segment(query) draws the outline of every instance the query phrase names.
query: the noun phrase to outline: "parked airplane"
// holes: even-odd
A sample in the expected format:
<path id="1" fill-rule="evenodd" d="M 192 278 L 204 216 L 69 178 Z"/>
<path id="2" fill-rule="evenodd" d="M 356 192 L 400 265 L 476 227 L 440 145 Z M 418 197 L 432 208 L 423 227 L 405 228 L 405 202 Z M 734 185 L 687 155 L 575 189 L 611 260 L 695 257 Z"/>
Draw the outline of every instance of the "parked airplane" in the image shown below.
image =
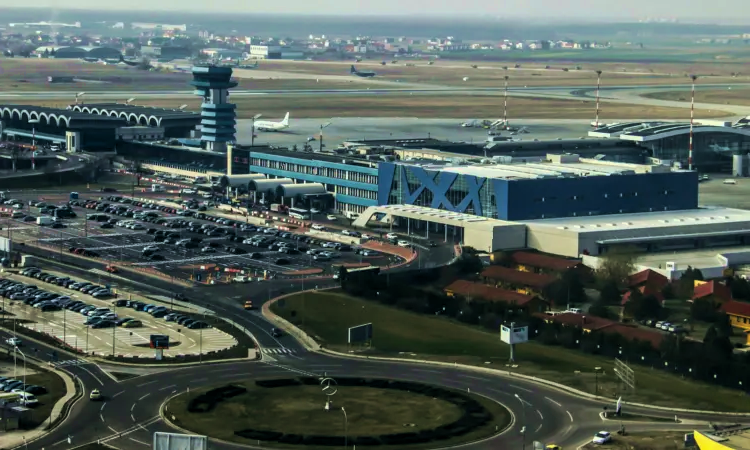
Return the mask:
<path id="1" fill-rule="evenodd" d="M 259 131 L 280 131 L 289 127 L 289 112 L 287 112 L 283 120 L 279 122 L 267 121 L 256 121 L 254 124 L 254 128 Z"/>
<path id="2" fill-rule="evenodd" d="M 375 72 L 365 72 L 359 71 L 354 67 L 356 66 L 352 65 L 350 71 L 351 74 L 361 77 L 373 77 L 377 76 Z"/>

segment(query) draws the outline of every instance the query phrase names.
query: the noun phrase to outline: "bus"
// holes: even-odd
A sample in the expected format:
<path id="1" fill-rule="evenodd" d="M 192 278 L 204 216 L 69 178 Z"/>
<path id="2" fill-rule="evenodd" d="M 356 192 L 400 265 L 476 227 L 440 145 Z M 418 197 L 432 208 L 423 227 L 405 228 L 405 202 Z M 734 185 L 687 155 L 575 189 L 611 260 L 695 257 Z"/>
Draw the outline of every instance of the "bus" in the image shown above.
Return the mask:
<path id="1" fill-rule="evenodd" d="M 310 214 L 309 210 L 304 209 L 300 208 L 289 208 L 288 213 L 289 217 L 301 220 L 309 220 L 310 218 Z"/>

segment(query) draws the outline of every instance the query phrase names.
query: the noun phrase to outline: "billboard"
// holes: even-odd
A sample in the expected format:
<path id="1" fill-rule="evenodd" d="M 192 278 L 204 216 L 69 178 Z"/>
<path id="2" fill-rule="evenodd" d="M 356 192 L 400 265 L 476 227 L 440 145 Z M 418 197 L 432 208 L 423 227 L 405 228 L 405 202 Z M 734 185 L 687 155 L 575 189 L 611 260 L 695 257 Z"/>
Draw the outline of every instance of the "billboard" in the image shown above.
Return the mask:
<path id="1" fill-rule="evenodd" d="M 199 435 L 192 435 L 173 433 L 155 432 L 153 436 L 153 450 L 207 450 L 207 437 Z"/>
<path id="2" fill-rule="evenodd" d="M 150 335 L 150 348 L 155 349 L 169 349 L 169 335 Z"/>
<path id="3" fill-rule="evenodd" d="M 5 252 L 10 253 L 11 251 L 11 240 L 5 237 L 0 237 L 0 252 Z"/>
<path id="4" fill-rule="evenodd" d="M 348 329 L 348 344 L 358 343 L 362 343 L 367 342 L 372 340 L 373 334 L 373 328 L 372 323 L 368 323 L 352 327 Z"/>
<path id="5" fill-rule="evenodd" d="M 516 344 L 523 343 L 528 341 L 528 326 L 517 326 L 512 324 L 509 326 L 505 325 L 501 325 L 501 340 L 508 344 Z"/>

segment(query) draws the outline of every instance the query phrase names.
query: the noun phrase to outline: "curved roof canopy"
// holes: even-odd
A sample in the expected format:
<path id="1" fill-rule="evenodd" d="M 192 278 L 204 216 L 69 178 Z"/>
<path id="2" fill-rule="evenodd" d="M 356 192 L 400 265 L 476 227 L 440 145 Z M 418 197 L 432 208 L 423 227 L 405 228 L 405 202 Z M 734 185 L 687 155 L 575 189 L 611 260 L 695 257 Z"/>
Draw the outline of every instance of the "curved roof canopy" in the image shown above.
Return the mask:
<path id="1" fill-rule="evenodd" d="M 69 110 L 104 116 L 119 118 L 133 124 L 155 127 L 178 123 L 191 126 L 199 124 L 201 120 L 200 114 L 193 112 L 173 109 L 139 106 L 127 104 L 113 103 L 103 103 L 99 104 L 76 104 L 68 106 Z"/>
<path id="2" fill-rule="evenodd" d="M 109 127 L 120 127 L 125 125 L 124 121 L 118 117 L 96 116 L 78 111 L 43 107 L 31 105 L 2 105 L 0 108 L 0 118 L 4 120 L 27 122 L 30 120 L 38 120 L 41 126 L 53 126 L 69 128 L 81 128 L 92 127 L 96 128 Z"/>
<path id="3" fill-rule="evenodd" d="M 327 193 L 325 186 L 320 183 L 299 183 L 297 184 L 283 184 L 277 187 L 277 194 L 284 197 L 293 197 L 299 195 L 318 195 Z"/>

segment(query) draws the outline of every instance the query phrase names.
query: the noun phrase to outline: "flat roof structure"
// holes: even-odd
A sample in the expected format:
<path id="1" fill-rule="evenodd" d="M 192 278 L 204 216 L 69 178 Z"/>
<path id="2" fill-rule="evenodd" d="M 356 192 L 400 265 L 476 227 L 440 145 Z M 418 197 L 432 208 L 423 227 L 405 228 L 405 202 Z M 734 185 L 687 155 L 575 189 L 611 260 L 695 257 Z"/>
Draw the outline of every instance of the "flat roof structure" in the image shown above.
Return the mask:
<path id="1" fill-rule="evenodd" d="M 589 132 L 587 136 L 595 138 L 618 138 L 625 141 L 640 142 L 646 142 L 678 136 L 690 132 L 690 123 L 682 122 L 630 122 L 626 123 L 617 123 L 598 128 Z M 750 129 L 739 122 L 733 125 L 729 122 L 705 121 L 695 121 L 693 125 L 693 133 L 723 132 L 750 136 Z"/>
<path id="2" fill-rule="evenodd" d="M 750 237 L 750 211 L 719 207 L 705 207 L 700 209 L 649 212 L 643 213 L 574 217 L 523 221 L 528 227 L 529 246 L 544 252 L 575 257 L 584 254 L 598 255 L 615 246 L 631 246 L 649 252 L 695 248 L 694 242 L 707 240 L 727 246 L 734 245 Z"/>
<path id="3" fill-rule="evenodd" d="M 700 450 L 750 450 L 750 428 L 742 426 L 729 428 L 713 432 L 704 432 L 694 431 L 694 439 Z"/>
<path id="4" fill-rule="evenodd" d="M 663 172 L 670 172 L 669 168 L 665 166 L 659 166 L 624 163 L 585 158 L 581 158 L 577 155 L 568 154 L 564 155 L 547 155 L 547 160 L 542 162 L 503 163 L 501 159 L 495 160 L 495 164 L 480 164 L 476 163 L 463 165 L 447 164 L 435 161 L 403 161 L 399 164 L 419 166 L 426 170 L 430 170 L 474 176 L 483 178 L 513 180 L 521 179 L 564 178 L 620 175 L 629 174 Z"/>
<path id="5" fill-rule="evenodd" d="M 502 249 L 519 249 L 525 247 L 526 230 L 523 224 L 505 221 L 479 216 L 414 205 L 386 205 L 369 207 L 353 222 L 353 226 L 365 228 L 367 224 L 374 216 L 383 215 L 389 218 L 387 222 L 398 221 L 403 229 L 403 222 L 407 221 L 405 228 L 409 228 L 409 221 L 415 221 L 424 222 L 430 225 L 429 229 L 438 230 L 433 233 L 441 238 L 444 232 L 447 236 L 449 227 L 463 234 L 463 244 L 482 251 L 490 251 Z"/>
<path id="6" fill-rule="evenodd" d="M 30 120 L 39 120 L 41 126 L 53 126 L 67 128 L 115 128 L 125 125 L 124 121 L 116 117 L 106 116 L 99 116 L 80 111 L 52 108 L 30 105 L 0 105 L 0 119 L 4 119 L 26 122 Z"/>
<path id="7" fill-rule="evenodd" d="M 96 103 L 94 104 L 77 104 L 69 105 L 67 109 L 75 112 L 121 119 L 133 125 L 138 125 L 156 127 L 194 127 L 200 124 L 201 120 L 200 114 L 194 112 L 177 109 L 172 109 L 153 107 L 140 106 L 121 103 Z"/>

